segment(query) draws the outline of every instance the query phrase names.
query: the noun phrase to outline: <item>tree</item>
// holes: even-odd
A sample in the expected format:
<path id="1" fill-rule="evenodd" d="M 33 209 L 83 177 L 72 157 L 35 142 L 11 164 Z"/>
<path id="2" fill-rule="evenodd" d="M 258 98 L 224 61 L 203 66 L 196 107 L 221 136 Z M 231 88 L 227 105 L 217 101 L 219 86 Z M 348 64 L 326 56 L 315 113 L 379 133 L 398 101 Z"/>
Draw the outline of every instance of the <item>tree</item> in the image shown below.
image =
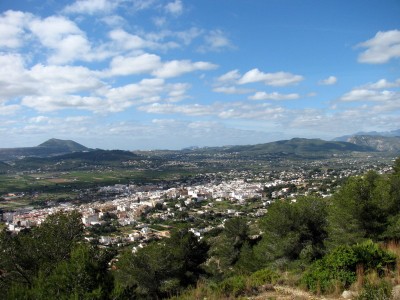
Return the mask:
<path id="1" fill-rule="evenodd" d="M 244 244 L 249 242 L 249 228 L 246 219 L 239 217 L 229 219 L 225 222 L 223 231 L 216 237 L 212 239 L 211 244 L 210 253 L 211 259 L 208 264 L 208 271 L 217 276 L 227 276 L 233 269 L 233 267 L 239 259 L 242 248 Z"/>
<path id="2" fill-rule="evenodd" d="M 191 284 L 194 284 L 203 272 L 201 265 L 207 258 L 208 246 L 203 242 L 199 242 L 193 234 L 186 230 L 173 232 L 170 239 L 151 243 L 145 247 L 140 249 L 135 253 L 125 252 L 122 256 L 118 264 L 119 271 L 118 278 L 117 276 L 121 295 L 126 290 L 134 290 L 139 297 L 147 297 L 151 299 L 170 296 L 177 293 L 183 288 Z"/>
<path id="3" fill-rule="evenodd" d="M 389 181 L 390 189 L 389 193 L 392 205 L 391 209 L 390 207 L 391 216 L 389 216 L 388 221 L 387 227 L 385 231 L 382 235 L 383 239 L 400 240 L 400 180 L 400 156 L 395 162 L 393 167 L 394 173 L 389 176 Z"/>
<path id="4" fill-rule="evenodd" d="M 99 251 L 95 248 L 86 244 L 78 244 L 72 251 L 69 259 L 61 261 L 53 266 L 53 270 L 48 274 L 44 272 L 40 271 L 37 277 L 34 278 L 31 286 L 26 285 L 14 284 L 8 296 L 9 299 L 19 299 L 23 298 L 34 299 L 108 299 L 113 287 L 113 279 L 111 274 L 107 270 L 110 257 L 110 253 L 105 251 Z"/>
<path id="5" fill-rule="evenodd" d="M 77 211 L 66 213 L 57 213 L 50 216 L 39 226 L 29 230 L 25 230 L 16 235 L 12 235 L 10 232 L 4 231 L 0 234 L 0 268 L 2 271 L 0 278 L 1 287 L 5 290 L 13 283 L 19 283 L 24 285 L 31 286 L 34 279 L 40 271 L 46 276 L 51 273 L 54 265 L 69 258 L 72 250 L 82 239 L 83 227 L 81 220 L 81 216 Z"/>
<path id="6" fill-rule="evenodd" d="M 262 239 L 254 250 L 256 255 L 260 261 L 267 265 L 273 262 L 277 264 L 285 264 L 289 262 L 301 259 L 308 262 L 321 257 L 324 252 L 324 240 L 327 236 L 327 225 L 326 221 L 327 213 L 327 205 L 324 199 L 309 197 L 300 199 L 295 203 L 284 201 L 275 202 L 269 209 L 268 213 L 261 221 L 260 227 L 263 232 Z"/>
<path id="7" fill-rule="evenodd" d="M 350 245 L 366 239 L 378 240 L 386 230 L 389 216 L 396 214 L 396 204 L 391 194 L 391 187 L 387 178 L 372 171 L 361 177 L 356 177 L 350 178 L 347 182 L 333 197 L 329 212 L 329 238 L 327 243 L 331 249 L 341 244 L 346 244 Z"/>

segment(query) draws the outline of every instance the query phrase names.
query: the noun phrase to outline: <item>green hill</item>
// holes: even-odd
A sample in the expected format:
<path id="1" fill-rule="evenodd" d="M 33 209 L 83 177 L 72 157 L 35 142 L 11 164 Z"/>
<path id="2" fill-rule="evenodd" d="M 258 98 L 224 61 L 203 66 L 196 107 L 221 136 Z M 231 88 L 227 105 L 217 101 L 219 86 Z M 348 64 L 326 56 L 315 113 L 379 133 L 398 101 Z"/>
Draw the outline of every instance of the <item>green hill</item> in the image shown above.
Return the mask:
<path id="1" fill-rule="evenodd" d="M 121 166 L 123 162 L 130 160 L 137 159 L 138 155 L 128 151 L 116 150 L 91 150 L 93 151 L 80 152 L 76 152 L 50 157 L 27 157 L 16 161 L 14 167 L 19 170 L 32 169 L 38 169 L 38 168 L 55 171 L 82 169 L 91 169 L 95 166 Z"/>
<path id="2" fill-rule="evenodd" d="M 71 152 L 80 151 L 85 151 L 89 150 L 88 148 L 74 141 L 70 140 L 62 140 L 53 138 L 37 146 L 38 147 L 50 149 L 57 149 L 61 151 Z"/>
<path id="3" fill-rule="evenodd" d="M 11 166 L 5 163 L 0 161 L 0 174 L 5 173 L 12 168 Z"/>
<path id="4" fill-rule="evenodd" d="M 317 157 L 335 154 L 338 154 L 354 152 L 372 152 L 377 150 L 365 145 L 357 145 L 347 142 L 323 141 L 325 140 L 317 139 L 294 138 L 292 139 L 262 144 L 238 146 L 223 147 L 217 148 L 205 148 L 197 150 L 192 150 L 192 152 L 198 151 L 203 152 L 209 152 L 234 153 L 240 156 L 255 157 L 257 156 L 272 155 L 306 156 Z"/>
<path id="5" fill-rule="evenodd" d="M 0 148 L 0 161 L 16 160 L 25 157 L 47 157 L 69 153 L 79 151 L 85 151 L 92 150 L 74 141 L 68 140 L 51 139 L 35 147 L 6 148 Z"/>

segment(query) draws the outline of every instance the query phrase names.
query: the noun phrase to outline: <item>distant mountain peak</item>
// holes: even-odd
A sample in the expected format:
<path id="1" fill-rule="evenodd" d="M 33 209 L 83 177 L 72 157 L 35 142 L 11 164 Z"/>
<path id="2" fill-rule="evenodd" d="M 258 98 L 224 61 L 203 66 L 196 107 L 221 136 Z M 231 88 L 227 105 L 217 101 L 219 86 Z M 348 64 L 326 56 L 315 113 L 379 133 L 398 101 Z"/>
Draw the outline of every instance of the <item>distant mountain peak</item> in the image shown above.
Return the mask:
<path id="1" fill-rule="evenodd" d="M 50 148 L 56 148 L 68 150 L 68 152 L 73 151 L 83 151 L 88 150 L 88 148 L 74 141 L 70 140 L 64 140 L 53 138 L 52 138 L 37 146 L 39 147 Z"/>

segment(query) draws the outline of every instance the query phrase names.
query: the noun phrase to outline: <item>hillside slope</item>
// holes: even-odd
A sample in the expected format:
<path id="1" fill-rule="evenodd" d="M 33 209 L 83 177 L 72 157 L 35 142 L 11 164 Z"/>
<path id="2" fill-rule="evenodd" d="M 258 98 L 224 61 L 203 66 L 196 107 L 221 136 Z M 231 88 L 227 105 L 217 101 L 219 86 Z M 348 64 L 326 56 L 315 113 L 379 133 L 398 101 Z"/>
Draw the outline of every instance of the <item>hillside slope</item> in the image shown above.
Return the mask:
<path id="1" fill-rule="evenodd" d="M 355 145 L 373 148 L 375 151 L 383 152 L 400 153 L 400 137 L 395 137 L 375 136 L 353 136 L 349 138 L 346 141 Z"/>
<path id="2" fill-rule="evenodd" d="M 35 147 L 8 148 L 0 148 L 0 161 L 5 161 L 18 159 L 24 157 L 47 157 L 80 151 L 89 151 L 90 149 L 80 144 L 70 140 L 51 139 Z"/>

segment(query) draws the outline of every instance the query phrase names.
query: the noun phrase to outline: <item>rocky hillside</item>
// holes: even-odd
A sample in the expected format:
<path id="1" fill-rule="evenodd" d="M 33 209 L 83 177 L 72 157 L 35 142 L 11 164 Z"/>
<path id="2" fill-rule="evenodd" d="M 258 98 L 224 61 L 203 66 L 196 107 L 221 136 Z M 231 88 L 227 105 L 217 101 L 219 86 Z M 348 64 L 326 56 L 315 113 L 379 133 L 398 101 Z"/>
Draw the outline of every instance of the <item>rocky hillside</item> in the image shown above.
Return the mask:
<path id="1" fill-rule="evenodd" d="M 358 135 L 348 137 L 347 142 L 357 145 L 368 147 L 375 149 L 376 151 L 385 152 L 400 153 L 400 136 L 392 137 L 378 136 Z"/>

